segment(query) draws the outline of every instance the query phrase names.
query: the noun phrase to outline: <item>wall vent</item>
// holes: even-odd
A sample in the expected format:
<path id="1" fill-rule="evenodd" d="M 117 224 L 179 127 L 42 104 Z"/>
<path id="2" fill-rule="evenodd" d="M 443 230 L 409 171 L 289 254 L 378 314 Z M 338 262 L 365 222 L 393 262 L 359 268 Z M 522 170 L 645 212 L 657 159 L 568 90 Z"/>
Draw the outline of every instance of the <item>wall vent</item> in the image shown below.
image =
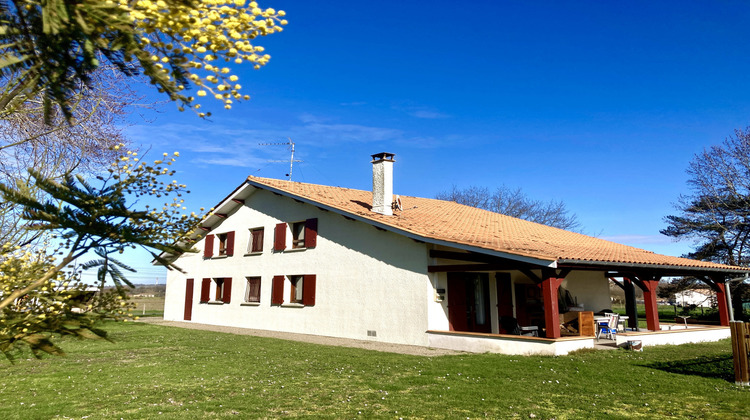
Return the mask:
<path id="1" fill-rule="evenodd" d="M 377 335 L 376 331 L 374 330 L 367 330 L 367 336 L 372 337 L 376 337 Z"/>

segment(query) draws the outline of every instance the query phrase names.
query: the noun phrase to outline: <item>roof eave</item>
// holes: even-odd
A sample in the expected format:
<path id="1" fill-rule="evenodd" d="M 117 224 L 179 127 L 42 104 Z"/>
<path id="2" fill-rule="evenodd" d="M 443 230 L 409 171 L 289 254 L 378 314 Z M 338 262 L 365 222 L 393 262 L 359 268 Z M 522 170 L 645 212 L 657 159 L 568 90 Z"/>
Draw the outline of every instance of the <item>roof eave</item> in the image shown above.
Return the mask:
<path id="1" fill-rule="evenodd" d="M 701 273 L 733 274 L 750 273 L 750 268 L 731 267 L 727 265 L 727 268 L 715 267 L 682 266 L 672 265 L 650 264 L 600 261 L 565 259 L 559 259 L 557 262 L 559 267 L 565 267 L 572 268 L 576 266 L 583 267 L 588 266 L 601 267 L 603 270 L 609 268 L 614 270 L 627 269 L 622 271 L 634 270 L 653 271 L 666 275 L 698 275 Z"/>
<path id="2" fill-rule="evenodd" d="M 276 193 L 314 206 L 361 222 L 369 224 L 377 228 L 392 232 L 407 237 L 411 239 L 442 246 L 447 246 L 467 251 L 471 251 L 544 267 L 556 268 L 558 263 L 554 260 L 547 260 L 499 251 L 448 241 L 432 238 L 397 228 L 391 225 L 384 223 L 353 213 L 298 195 L 262 183 L 258 183 L 248 179 L 246 181 L 249 185 Z"/>
<path id="3" fill-rule="evenodd" d="M 207 226 L 210 230 L 217 224 L 221 222 L 224 219 L 217 214 L 233 212 L 238 207 L 242 205 L 241 202 L 233 201 L 237 199 L 238 196 L 245 192 L 246 182 L 243 182 L 215 206 L 213 211 L 210 211 L 200 219 L 197 225 L 200 226 Z M 196 232 L 186 238 L 191 241 L 203 236 Z M 156 259 L 151 261 L 152 265 L 160 265 Z M 175 260 L 180 255 L 171 255 L 170 257 Z M 163 252 L 159 256 L 167 258 L 167 254 Z"/>

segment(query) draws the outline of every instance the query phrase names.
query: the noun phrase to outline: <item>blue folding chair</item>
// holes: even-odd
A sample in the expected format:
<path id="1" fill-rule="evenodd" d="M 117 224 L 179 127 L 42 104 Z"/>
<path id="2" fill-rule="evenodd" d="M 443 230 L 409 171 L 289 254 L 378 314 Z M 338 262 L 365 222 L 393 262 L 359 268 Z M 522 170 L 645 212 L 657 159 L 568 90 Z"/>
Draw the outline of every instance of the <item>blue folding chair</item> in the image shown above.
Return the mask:
<path id="1" fill-rule="evenodd" d="M 597 341 L 601 335 L 606 334 L 607 339 L 615 340 L 617 332 L 619 319 L 619 314 L 613 313 L 608 314 L 608 319 L 604 322 L 600 322 L 598 326 L 597 337 Z"/>

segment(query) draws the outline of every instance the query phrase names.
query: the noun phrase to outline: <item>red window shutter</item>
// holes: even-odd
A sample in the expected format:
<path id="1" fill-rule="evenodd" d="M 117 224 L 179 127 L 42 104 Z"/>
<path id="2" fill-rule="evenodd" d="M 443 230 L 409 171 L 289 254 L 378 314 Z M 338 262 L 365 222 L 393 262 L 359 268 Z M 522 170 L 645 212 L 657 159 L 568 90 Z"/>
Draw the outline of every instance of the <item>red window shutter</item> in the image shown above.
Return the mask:
<path id="1" fill-rule="evenodd" d="M 185 295 L 184 318 L 185 321 L 190 321 L 192 317 L 193 296 L 194 284 L 194 278 L 186 279 L 186 291 Z"/>
<path id="2" fill-rule="evenodd" d="M 277 251 L 283 251 L 286 246 L 286 235 L 287 223 L 280 223 L 276 225 L 275 229 L 274 250 Z"/>
<path id="3" fill-rule="evenodd" d="M 204 242 L 204 257 L 207 258 L 211 258 L 213 255 L 213 249 L 214 235 L 210 234 L 205 237 Z"/>
<path id="4" fill-rule="evenodd" d="M 201 295 L 200 302 L 208 302 L 210 299 L 210 291 L 211 279 L 209 278 L 203 278 L 201 288 Z"/>
<path id="5" fill-rule="evenodd" d="M 276 305 L 281 305 L 283 302 L 283 292 L 284 280 L 285 280 L 284 276 L 274 276 L 272 280 L 272 289 L 271 304 Z"/>
<path id="6" fill-rule="evenodd" d="M 308 306 L 314 306 L 315 304 L 316 275 L 304 275 L 303 286 L 303 305 Z"/>
<path id="7" fill-rule="evenodd" d="M 225 251 L 226 249 L 226 255 L 228 256 L 232 256 L 234 251 L 234 246 L 235 232 L 231 231 L 227 233 L 226 246 Z"/>
<path id="8" fill-rule="evenodd" d="M 225 303 L 230 303 L 231 299 L 232 279 L 230 278 L 224 278 L 223 285 L 223 292 L 222 301 Z"/>
<path id="9" fill-rule="evenodd" d="M 312 248 L 316 246 L 317 239 L 317 235 L 318 219 L 316 218 L 306 219 L 305 226 L 305 237 L 304 235 L 305 243 L 305 248 Z"/>

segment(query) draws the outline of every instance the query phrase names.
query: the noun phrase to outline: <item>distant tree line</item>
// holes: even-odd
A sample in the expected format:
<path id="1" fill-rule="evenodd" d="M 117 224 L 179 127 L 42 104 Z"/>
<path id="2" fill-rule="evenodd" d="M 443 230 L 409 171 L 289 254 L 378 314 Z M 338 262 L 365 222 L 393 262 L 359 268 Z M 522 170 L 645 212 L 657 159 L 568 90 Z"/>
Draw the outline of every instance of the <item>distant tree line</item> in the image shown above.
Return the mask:
<path id="1" fill-rule="evenodd" d="M 454 185 L 451 190 L 438 193 L 435 198 L 442 200 L 452 201 L 462 204 L 538 223 L 567 230 L 580 231 L 581 225 L 576 215 L 568 210 L 564 202 L 552 199 L 547 201 L 529 198 L 520 188 L 513 189 L 506 186 L 501 186 L 492 191 L 488 187 L 471 186 L 464 188 L 460 188 Z"/>
<path id="2" fill-rule="evenodd" d="M 735 130 L 734 135 L 726 138 L 722 144 L 713 146 L 696 155 L 688 166 L 690 194 L 681 196 L 676 206 L 677 214 L 666 216 L 665 220 L 669 226 L 660 232 L 677 240 L 692 240 L 695 245 L 694 251 L 686 255 L 686 257 L 737 266 L 748 266 L 750 262 L 750 126 L 744 130 Z M 745 317 L 742 305 L 744 301 L 750 300 L 750 285 L 745 281 L 734 283 L 731 290 L 733 299 L 732 303 L 736 318 Z M 680 287 L 689 287 L 691 282 L 685 281 L 675 290 L 679 292 Z"/>

